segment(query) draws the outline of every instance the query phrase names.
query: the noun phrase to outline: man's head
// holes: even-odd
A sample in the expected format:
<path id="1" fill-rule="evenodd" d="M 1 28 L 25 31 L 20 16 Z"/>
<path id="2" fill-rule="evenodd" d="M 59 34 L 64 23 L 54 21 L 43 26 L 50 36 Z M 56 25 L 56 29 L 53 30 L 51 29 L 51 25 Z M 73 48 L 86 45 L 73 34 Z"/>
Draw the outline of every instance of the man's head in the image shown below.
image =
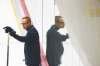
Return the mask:
<path id="1" fill-rule="evenodd" d="M 24 29 L 28 29 L 32 24 L 31 22 L 31 18 L 27 16 L 25 17 L 23 17 L 22 20 L 22 24 Z"/>
<path id="2" fill-rule="evenodd" d="M 64 20 L 62 16 L 55 16 L 55 25 L 59 28 L 64 28 Z"/>

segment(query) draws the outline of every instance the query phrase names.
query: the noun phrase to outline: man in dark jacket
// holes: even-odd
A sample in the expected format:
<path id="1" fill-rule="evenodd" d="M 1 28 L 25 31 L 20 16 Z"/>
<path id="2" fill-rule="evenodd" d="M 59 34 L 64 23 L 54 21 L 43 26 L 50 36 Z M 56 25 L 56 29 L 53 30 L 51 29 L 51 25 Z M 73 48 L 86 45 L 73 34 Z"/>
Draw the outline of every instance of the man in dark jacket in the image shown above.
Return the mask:
<path id="1" fill-rule="evenodd" d="M 60 16 L 56 16 L 55 19 L 55 25 L 54 25 L 48 30 L 47 35 L 47 50 L 46 48 L 47 59 L 50 66 L 56 66 L 60 65 L 61 61 L 60 63 L 61 57 L 61 56 L 63 53 L 64 49 L 62 43 L 62 41 L 64 41 L 69 38 L 68 35 L 69 34 L 63 35 L 62 35 L 58 32 L 57 32 L 59 29 L 64 27 L 64 21 L 62 17 Z"/>
<path id="2" fill-rule="evenodd" d="M 27 32 L 26 36 L 20 36 L 16 34 L 14 30 L 10 27 L 6 27 L 6 32 L 7 30 L 9 34 L 16 39 L 22 42 L 25 42 L 24 48 L 25 58 L 25 62 L 27 66 L 39 66 L 41 61 L 40 58 L 40 49 L 39 40 L 39 36 L 37 31 L 33 25 L 32 25 L 30 17 L 24 17 L 23 16 L 22 21 L 23 28 L 27 30 Z"/>

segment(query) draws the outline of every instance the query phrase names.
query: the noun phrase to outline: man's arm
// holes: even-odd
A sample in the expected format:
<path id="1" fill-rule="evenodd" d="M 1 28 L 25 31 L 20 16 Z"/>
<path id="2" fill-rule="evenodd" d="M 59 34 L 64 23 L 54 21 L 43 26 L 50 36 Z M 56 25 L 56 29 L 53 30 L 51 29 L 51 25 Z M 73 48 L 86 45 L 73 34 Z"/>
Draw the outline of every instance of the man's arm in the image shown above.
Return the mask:
<path id="1" fill-rule="evenodd" d="M 66 35 L 62 35 L 58 32 L 57 31 L 55 35 L 57 35 L 57 36 L 60 40 L 65 41 L 67 39 L 69 39 L 69 36 L 67 32 Z"/>
<path id="2" fill-rule="evenodd" d="M 26 36 L 20 36 L 15 33 L 10 33 L 10 35 L 19 41 L 24 42 L 25 42 L 26 38 Z"/>
<path id="3" fill-rule="evenodd" d="M 22 36 L 17 35 L 16 32 L 17 31 L 14 31 L 11 27 L 7 26 L 2 29 L 5 29 L 5 32 L 8 33 L 13 37 L 18 40 L 22 42 L 25 42 L 26 38 Z"/>

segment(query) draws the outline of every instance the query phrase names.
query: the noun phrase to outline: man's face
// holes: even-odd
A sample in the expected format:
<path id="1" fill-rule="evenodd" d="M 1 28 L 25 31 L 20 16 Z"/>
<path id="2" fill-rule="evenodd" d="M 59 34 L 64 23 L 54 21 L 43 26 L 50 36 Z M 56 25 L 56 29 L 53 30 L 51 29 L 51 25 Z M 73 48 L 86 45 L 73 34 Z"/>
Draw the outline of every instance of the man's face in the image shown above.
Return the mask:
<path id="1" fill-rule="evenodd" d="M 58 21 L 57 23 L 56 21 L 56 26 L 59 28 L 64 28 L 64 19 L 63 18 L 59 18 Z"/>
<path id="2" fill-rule="evenodd" d="M 27 19 L 22 19 L 22 24 L 24 29 L 26 29 L 31 26 L 31 22 Z"/>

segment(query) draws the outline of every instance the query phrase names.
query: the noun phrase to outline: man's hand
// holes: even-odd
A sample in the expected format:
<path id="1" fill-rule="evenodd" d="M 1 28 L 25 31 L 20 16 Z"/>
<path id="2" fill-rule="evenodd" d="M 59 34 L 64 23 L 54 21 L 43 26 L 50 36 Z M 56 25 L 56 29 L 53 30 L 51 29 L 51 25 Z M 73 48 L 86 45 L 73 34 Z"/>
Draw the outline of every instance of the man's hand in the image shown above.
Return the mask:
<path id="1" fill-rule="evenodd" d="M 2 29 L 5 29 L 5 32 L 10 34 L 12 36 L 16 33 L 11 27 L 7 26 Z"/>
<path id="2" fill-rule="evenodd" d="M 67 32 L 66 35 L 67 39 L 69 39 L 69 34 Z"/>

